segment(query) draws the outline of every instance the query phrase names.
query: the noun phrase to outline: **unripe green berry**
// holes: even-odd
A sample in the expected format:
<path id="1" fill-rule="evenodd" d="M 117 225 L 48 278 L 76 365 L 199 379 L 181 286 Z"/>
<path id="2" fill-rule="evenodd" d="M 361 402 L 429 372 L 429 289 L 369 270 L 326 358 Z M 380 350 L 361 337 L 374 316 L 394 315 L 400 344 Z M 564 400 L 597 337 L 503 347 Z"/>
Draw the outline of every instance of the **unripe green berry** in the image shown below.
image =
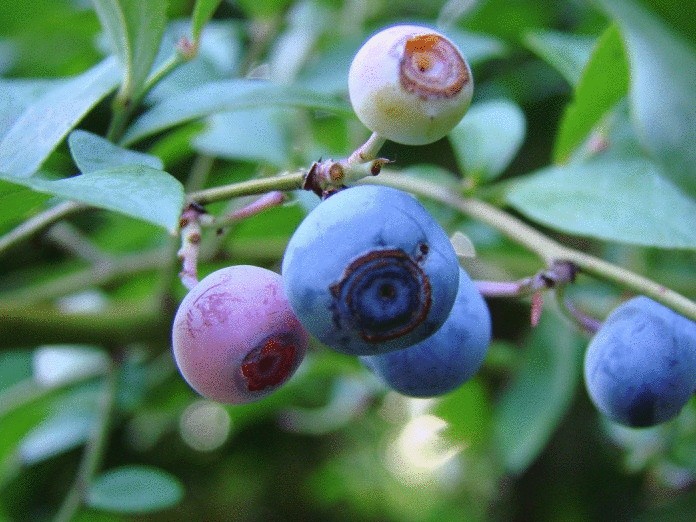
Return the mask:
<path id="1" fill-rule="evenodd" d="M 461 119 L 470 105 L 473 92 L 473 80 L 469 66 L 458 48 L 446 37 L 430 28 L 412 25 L 398 25 L 383 30 L 373 36 L 363 45 L 354 58 L 349 73 L 349 93 L 352 106 L 361 122 L 372 131 L 394 142 L 410 145 L 422 145 L 434 142 L 449 133 Z"/>

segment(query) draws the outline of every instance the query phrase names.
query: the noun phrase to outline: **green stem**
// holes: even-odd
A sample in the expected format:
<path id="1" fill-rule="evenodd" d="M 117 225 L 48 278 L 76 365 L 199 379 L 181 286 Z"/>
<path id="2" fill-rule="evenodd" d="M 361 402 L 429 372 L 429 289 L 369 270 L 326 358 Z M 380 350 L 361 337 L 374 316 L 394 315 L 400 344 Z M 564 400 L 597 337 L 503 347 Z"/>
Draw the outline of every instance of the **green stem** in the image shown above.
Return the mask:
<path id="1" fill-rule="evenodd" d="M 132 116 L 137 109 L 148 92 L 164 78 L 177 68 L 180 64 L 184 63 L 187 59 L 181 52 L 175 51 L 157 70 L 150 75 L 137 93 L 128 96 L 118 95 L 114 100 L 112 108 L 113 116 L 106 134 L 106 138 L 110 141 L 115 143 L 118 142 L 125 131 Z"/>
<path id="2" fill-rule="evenodd" d="M 669 307 L 696 322 L 696 303 L 676 292 L 652 280 L 588 254 L 562 245 L 502 210 L 485 202 L 471 198 L 463 198 L 436 184 L 392 174 L 382 174 L 376 178 L 366 178 L 360 183 L 388 185 L 440 202 L 458 210 L 464 214 L 487 224 L 500 231 L 516 242 L 524 246 L 539 256 L 549 267 L 556 261 L 567 261 L 573 263 L 583 272 L 598 278 L 621 286 L 639 294 L 645 295 Z"/>
<path id="3" fill-rule="evenodd" d="M 80 203 L 72 201 L 65 201 L 35 215 L 22 223 L 0 238 L 0 253 L 6 250 L 18 242 L 30 237 L 49 225 L 60 220 L 70 214 L 88 207 Z"/>
<path id="4" fill-rule="evenodd" d="M 104 379 L 104 386 L 100 403 L 99 414 L 84 451 L 83 457 L 74 483 L 64 500 L 54 520 L 58 522 L 68 522 L 74 518 L 87 496 L 90 486 L 102 460 L 109 432 L 109 425 L 113 412 L 117 388 L 118 368 L 114 364 Z"/>
<path id="5" fill-rule="evenodd" d="M 158 269 L 166 262 L 170 253 L 170 249 L 165 247 L 135 254 L 128 254 L 103 263 L 93 265 L 83 270 L 40 284 L 21 288 L 0 294 L 0 303 L 21 303 L 21 305 L 26 306 L 46 301 L 90 287 L 97 287 L 111 281 L 145 271 Z"/>
<path id="6" fill-rule="evenodd" d="M 186 196 L 189 202 L 195 202 L 202 205 L 218 201 L 222 201 L 241 196 L 256 195 L 272 191 L 287 191 L 296 190 L 302 188 L 305 172 L 301 171 L 292 173 L 284 173 L 280 175 L 272 177 L 256 179 L 238 183 L 206 189 L 190 193 Z"/>
<path id="7" fill-rule="evenodd" d="M 106 339 L 121 344 L 149 341 L 161 342 L 168 340 L 170 315 L 163 313 L 159 306 L 130 304 L 110 307 L 105 311 L 97 313 L 64 313 L 52 307 L 36 306 L 27 307 L 0 305 L 0 351 L 44 344 L 74 343 L 79 344 L 101 344 Z"/>

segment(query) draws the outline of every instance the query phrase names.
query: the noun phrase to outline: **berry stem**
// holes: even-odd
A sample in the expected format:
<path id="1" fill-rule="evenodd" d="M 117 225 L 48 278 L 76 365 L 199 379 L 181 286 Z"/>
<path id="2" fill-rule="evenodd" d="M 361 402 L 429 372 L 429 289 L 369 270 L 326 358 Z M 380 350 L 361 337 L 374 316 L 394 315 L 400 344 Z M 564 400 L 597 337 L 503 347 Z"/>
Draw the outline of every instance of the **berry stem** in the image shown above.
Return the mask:
<path id="1" fill-rule="evenodd" d="M 347 163 L 350 164 L 362 163 L 376 159 L 379 152 L 382 147 L 387 140 L 386 138 L 375 132 L 373 132 L 366 142 L 353 152 L 348 158 Z"/>
<path id="2" fill-rule="evenodd" d="M 555 297 L 562 312 L 575 324 L 583 331 L 593 336 L 602 326 L 602 321 L 585 313 L 574 305 L 570 299 L 565 296 L 562 289 L 558 289 L 555 293 Z"/>
<path id="3" fill-rule="evenodd" d="M 272 191 L 261 196 L 250 203 L 232 211 L 221 217 L 213 220 L 209 223 L 202 223 L 203 226 L 208 226 L 221 227 L 233 224 L 250 217 L 254 216 L 272 208 L 282 205 L 287 199 L 286 195 L 280 191 Z"/>

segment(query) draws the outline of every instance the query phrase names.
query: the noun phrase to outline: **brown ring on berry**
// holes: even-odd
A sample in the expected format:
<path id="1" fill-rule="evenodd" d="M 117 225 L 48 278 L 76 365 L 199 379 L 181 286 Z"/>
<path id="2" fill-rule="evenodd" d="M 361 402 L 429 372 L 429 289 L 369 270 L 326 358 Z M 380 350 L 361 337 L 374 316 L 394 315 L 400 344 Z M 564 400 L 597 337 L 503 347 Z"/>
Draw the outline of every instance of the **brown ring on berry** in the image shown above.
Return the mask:
<path id="1" fill-rule="evenodd" d="M 341 279 L 330 286 L 330 291 L 334 299 L 332 309 L 337 327 L 348 326 L 357 330 L 363 340 L 370 343 L 378 343 L 398 338 L 412 331 L 426 319 L 432 305 L 432 293 L 429 279 L 418 264 L 401 249 L 382 249 L 369 252 L 352 261 L 345 269 Z M 368 306 L 362 302 L 362 298 L 369 299 L 371 291 L 377 298 L 385 301 L 404 300 L 401 307 L 393 317 L 366 314 L 365 310 L 375 308 L 372 302 Z M 407 295 L 399 295 L 400 287 Z"/>
<path id="2" fill-rule="evenodd" d="M 413 93 L 424 99 L 439 98 L 450 98 L 456 96 L 470 80 L 470 73 L 466 63 L 454 45 L 442 36 L 435 34 L 425 34 L 411 37 L 405 41 L 403 54 L 399 66 L 400 83 L 406 91 Z"/>

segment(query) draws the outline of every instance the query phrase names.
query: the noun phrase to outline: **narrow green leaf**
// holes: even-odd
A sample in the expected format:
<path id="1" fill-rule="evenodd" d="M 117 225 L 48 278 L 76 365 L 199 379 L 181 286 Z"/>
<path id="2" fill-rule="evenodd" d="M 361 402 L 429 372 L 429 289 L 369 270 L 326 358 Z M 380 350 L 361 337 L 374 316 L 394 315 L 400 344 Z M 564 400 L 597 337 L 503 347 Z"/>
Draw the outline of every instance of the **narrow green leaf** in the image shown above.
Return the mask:
<path id="1" fill-rule="evenodd" d="M 659 167 L 647 160 L 635 159 L 598 159 L 590 162 L 549 168 L 515 182 L 506 196 L 510 204 L 529 218 L 559 231 L 611 241 L 664 248 L 696 249 L 696 228 L 693 221 L 696 216 L 696 202 L 686 196 L 664 177 Z"/>
<path id="2" fill-rule="evenodd" d="M 552 435 L 570 404 L 579 380 L 584 342 L 554 315 L 547 311 L 525 344 L 527 352 L 522 369 L 500 399 L 493 412 L 494 441 L 506 469 L 513 474 L 521 473 L 535 460 Z"/>
<path id="3" fill-rule="evenodd" d="M 121 93 L 126 97 L 132 97 L 142 86 L 149 73 L 158 50 L 166 24 L 166 12 L 169 1 L 161 0 L 144 2 L 140 0 L 93 0 L 96 11 L 102 25 L 111 43 L 123 66 L 124 72 L 124 78 Z"/>
<path id="4" fill-rule="evenodd" d="M 353 114 L 348 102 L 335 97 L 319 94 L 305 89 L 255 80 L 243 80 L 237 79 L 209 83 L 189 90 L 166 99 L 138 118 L 128 130 L 122 140 L 122 144 L 127 145 L 170 127 L 217 112 L 229 112 L 237 110 L 258 107 L 281 106 L 301 107 L 336 112 L 343 114 Z"/>
<path id="5" fill-rule="evenodd" d="M 599 39 L 576 87 L 573 101 L 567 108 L 562 118 L 555 145 L 554 156 L 557 162 L 566 162 L 573 152 L 587 137 L 600 120 L 628 91 L 629 72 L 620 33 L 616 26 L 610 26 Z"/>
<path id="6" fill-rule="evenodd" d="M 453 147 L 461 170 L 465 176 L 489 180 L 501 174 L 513 159 L 523 142 L 526 130 L 524 114 L 518 106 L 508 100 L 493 100 L 474 105 L 448 136 Z"/>
<path id="7" fill-rule="evenodd" d="M 29 432 L 22 441 L 19 448 L 19 454 L 23 464 L 30 465 L 43 461 L 80 446 L 86 442 L 95 420 L 95 416 L 84 413 L 68 413 L 63 415 L 58 415 L 45 420 Z"/>
<path id="8" fill-rule="evenodd" d="M 579 82 L 582 71 L 589 59 L 596 41 L 594 37 L 551 31 L 536 31 L 525 34 L 524 43 L 541 58 L 556 69 L 568 82 L 571 86 L 575 86 Z"/>
<path id="9" fill-rule="evenodd" d="M 82 174 L 112 167 L 131 165 L 142 165 L 160 170 L 164 168 L 161 160 L 155 156 L 122 148 L 99 136 L 82 130 L 75 130 L 68 136 L 68 143 L 72 157 Z"/>
<path id="10" fill-rule="evenodd" d="M 27 177 L 34 173 L 73 127 L 81 120 L 88 111 L 116 87 L 118 80 L 118 62 L 113 58 L 108 58 L 86 72 L 45 93 L 32 104 L 19 116 L 0 142 L 0 172 L 17 177 Z"/>
<path id="11" fill-rule="evenodd" d="M 129 465 L 120 467 L 101 474 L 95 480 L 88 492 L 86 501 L 90 507 L 115 512 L 133 514 L 154 512 L 172 507 L 179 503 L 183 497 L 184 493 L 183 487 L 176 477 L 158 468 L 136 465 Z"/>
<path id="12" fill-rule="evenodd" d="M 194 41 L 198 41 L 201 31 L 212 17 L 215 11 L 220 4 L 222 0 L 197 0 L 193 10 L 191 27 L 192 35 Z"/>
<path id="13" fill-rule="evenodd" d="M 177 230 L 180 213 L 184 203 L 184 191 L 180 182 L 165 172 L 142 165 L 114 167 L 77 176 L 53 181 L 37 177 L 17 179 L 9 177 L 5 180 L 29 187 L 35 191 L 82 202 L 95 207 L 116 211 L 166 228 L 171 234 Z"/>
<path id="14" fill-rule="evenodd" d="M 665 174 L 689 195 L 696 196 L 696 120 L 694 116 L 694 98 L 696 91 L 696 51 L 650 12 L 628 0 L 597 0 L 606 12 L 615 19 L 622 31 L 631 71 L 630 96 L 632 113 L 639 138 L 646 150 L 665 167 Z"/>

